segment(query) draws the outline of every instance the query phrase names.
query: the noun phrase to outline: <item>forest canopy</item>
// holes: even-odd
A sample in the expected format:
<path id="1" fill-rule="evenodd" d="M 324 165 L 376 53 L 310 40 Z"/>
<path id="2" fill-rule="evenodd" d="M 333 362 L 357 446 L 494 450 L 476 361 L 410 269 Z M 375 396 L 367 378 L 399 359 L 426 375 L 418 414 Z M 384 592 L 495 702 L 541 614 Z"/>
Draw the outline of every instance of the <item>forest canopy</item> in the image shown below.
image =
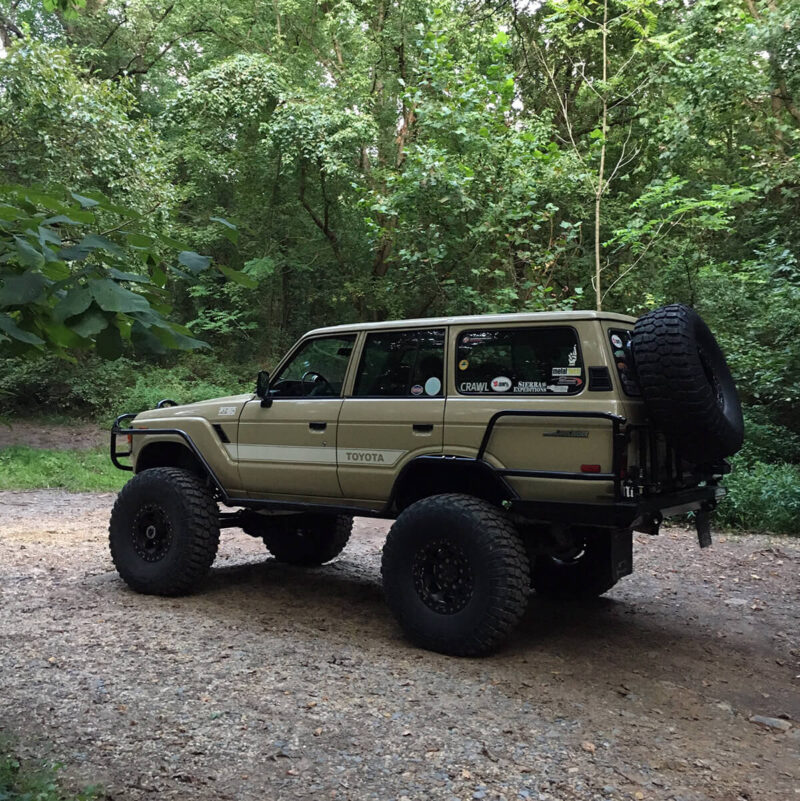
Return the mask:
<path id="1" fill-rule="evenodd" d="M 0 355 L 15 357 L 48 351 L 77 360 L 85 347 L 163 365 L 167 349 L 206 346 L 223 365 L 267 363 L 305 329 L 323 324 L 441 314 L 599 307 L 633 314 L 677 300 L 699 308 L 726 350 L 748 409 L 754 460 L 779 458 L 758 450 L 760 442 L 797 443 L 800 371 L 800 0 L 576 0 L 469 2 L 406 0 L 85 0 L 0 0 L 0 229 Z M 76 295 L 64 308 L 69 281 Z"/>

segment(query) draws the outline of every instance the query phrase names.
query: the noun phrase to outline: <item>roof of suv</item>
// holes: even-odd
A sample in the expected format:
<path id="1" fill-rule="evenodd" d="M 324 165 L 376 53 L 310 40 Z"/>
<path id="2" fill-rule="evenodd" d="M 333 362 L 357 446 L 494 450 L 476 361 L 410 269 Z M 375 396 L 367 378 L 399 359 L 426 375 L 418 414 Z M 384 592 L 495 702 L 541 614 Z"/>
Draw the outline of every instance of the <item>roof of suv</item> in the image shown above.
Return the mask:
<path id="1" fill-rule="evenodd" d="M 429 327 L 437 327 L 453 325 L 489 325 L 501 323 L 520 323 L 563 322 L 600 319 L 629 324 L 635 323 L 635 317 L 613 313 L 592 311 L 561 311 L 557 312 L 545 312 L 439 317 L 386 321 L 380 322 L 347 324 L 314 329 L 308 335 L 366 330 Z"/>

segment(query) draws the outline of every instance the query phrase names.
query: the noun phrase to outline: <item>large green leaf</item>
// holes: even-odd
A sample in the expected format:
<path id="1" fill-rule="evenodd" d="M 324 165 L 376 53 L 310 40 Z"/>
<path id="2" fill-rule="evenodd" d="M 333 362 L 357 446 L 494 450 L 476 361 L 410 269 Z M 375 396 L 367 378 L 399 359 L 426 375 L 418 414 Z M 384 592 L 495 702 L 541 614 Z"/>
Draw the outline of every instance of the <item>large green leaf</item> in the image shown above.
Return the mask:
<path id="1" fill-rule="evenodd" d="M 38 301 L 43 295 L 47 281 L 41 273 L 29 271 L 20 275 L 14 275 L 6 276 L 0 291 L 0 307 L 20 306 Z"/>
<path id="2" fill-rule="evenodd" d="M 38 269 L 44 264 L 45 258 L 42 253 L 32 246 L 30 242 L 23 238 L 15 235 L 14 240 L 16 247 L 18 261 L 21 265 Z"/>
<path id="3" fill-rule="evenodd" d="M 146 275 L 136 273 L 124 272 L 112 267 L 109 270 L 109 275 L 117 281 L 125 281 L 144 284 L 150 284 L 151 282 L 150 278 Z"/>
<path id="4" fill-rule="evenodd" d="M 2 331 L 12 338 L 24 343 L 34 345 L 40 345 L 44 344 L 44 340 L 32 333 L 21 329 L 11 317 L 0 312 L 0 331 Z"/>
<path id="5" fill-rule="evenodd" d="M 243 272 L 232 269 L 223 265 L 217 265 L 220 272 L 233 282 L 251 289 L 255 289 L 258 285 L 258 281 L 251 276 Z"/>
<path id="6" fill-rule="evenodd" d="M 92 307 L 70 323 L 70 326 L 75 333 L 84 338 L 89 338 L 94 336 L 101 332 L 109 325 L 109 318 L 93 305 Z"/>
<path id="7" fill-rule="evenodd" d="M 95 279 L 89 281 L 89 287 L 99 307 L 105 311 L 120 312 L 124 313 L 149 310 L 149 303 L 144 297 L 121 286 L 111 279 Z"/>
<path id="8" fill-rule="evenodd" d="M 210 257 L 201 255 L 193 251 L 181 251 L 178 256 L 179 263 L 188 268 L 193 273 L 199 273 L 207 269 L 211 262 Z"/>
<path id="9" fill-rule="evenodd" d="M 88 309 L 92 302 L 92 292 L 87 287 L 76 287 L 69 290 L 61 300 L 56 305 L 53 316 L 58 322 L 62 322 L 69 318 L 82 313 Z"/>

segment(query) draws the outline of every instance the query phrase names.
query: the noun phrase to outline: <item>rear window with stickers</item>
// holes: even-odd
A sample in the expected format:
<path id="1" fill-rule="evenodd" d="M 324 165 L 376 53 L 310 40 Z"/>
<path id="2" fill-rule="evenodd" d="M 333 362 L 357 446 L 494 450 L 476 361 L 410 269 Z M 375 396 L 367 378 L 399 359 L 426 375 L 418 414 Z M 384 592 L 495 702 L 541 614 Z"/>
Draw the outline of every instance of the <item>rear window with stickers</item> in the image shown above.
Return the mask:
<path id="1" fill-rule="evenodd" d="M 631 368 L 631 345 L 632 331 L 628 329 L 611 329 L 608 333 L 610 343 L 613 353 L 616 367 L 624 391 L 627 395 L 637 397 L 641 395 L 641 391 L 636 380 L 634 372 Z"/>
<path id="2" fill-rule="evenodd" d="M 560 396 L 577 394 L 583 390 L 585 383 L 584 370 L 576 332 L 570 327 L 481 329 L 459 333 L 457 339 L 456 364 L 456 388 L 460 394 L 556 395 Z"/>

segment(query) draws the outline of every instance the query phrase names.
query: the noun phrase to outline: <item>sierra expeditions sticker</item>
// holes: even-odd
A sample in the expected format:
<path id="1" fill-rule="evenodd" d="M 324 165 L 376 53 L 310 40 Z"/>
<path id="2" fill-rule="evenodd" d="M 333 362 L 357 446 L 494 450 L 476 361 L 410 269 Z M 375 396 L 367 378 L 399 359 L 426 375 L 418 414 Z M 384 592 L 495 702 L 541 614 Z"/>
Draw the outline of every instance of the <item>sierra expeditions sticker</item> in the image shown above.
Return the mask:
<path id="1" fill-rule="evenodd" d="M 520 381 L 514 388 L 514 393 L 547 393 L 547 387 L 546 382 L 530 381 Z"/>
<path id="2" fill-rule="evenodd" d="M 611 334 L 611 342 L 614 347 L 619 349 L 623 348 L 623 342 L 621 338 L 616 334 Z"/>
<path id="3" fill-rule="evenodd" d="M 582 368 L 576 367 L 552 367 L 552 375 L 555 379 L 555 377 L 566 376 L 581 376 Z"/>
<path id="4" fill-rule="evenodd" d="M 459 369 L 463 371 L 464 370 L 468 369 L 469 365 L 469 361 L 466 359 L 462 359 L 459 363 Z"/>
<path id="5" fill-rule="evenodd" d="M 424 390 L 422 385 L 417 384 L 417 385 L 412 386 L 410 390 L 411 394 L 415 396 L 419 396 L 423 394 Z"/>
<path id="6" fill-rule="evenodd" d="M 424 389 L 426 395 L 431 396 L 436 396 L 441 389 L 441 382 L 439 378 L 435 377 L 431 377 L 425 382 Z"/>
<path id="7" fill-rule="evenodd" d="M 491 379 L 491 389 L 495 392 L 506 392 L 512 388 L 512 382 L 510 378 L 503 376 L 499 376 Z"/>

